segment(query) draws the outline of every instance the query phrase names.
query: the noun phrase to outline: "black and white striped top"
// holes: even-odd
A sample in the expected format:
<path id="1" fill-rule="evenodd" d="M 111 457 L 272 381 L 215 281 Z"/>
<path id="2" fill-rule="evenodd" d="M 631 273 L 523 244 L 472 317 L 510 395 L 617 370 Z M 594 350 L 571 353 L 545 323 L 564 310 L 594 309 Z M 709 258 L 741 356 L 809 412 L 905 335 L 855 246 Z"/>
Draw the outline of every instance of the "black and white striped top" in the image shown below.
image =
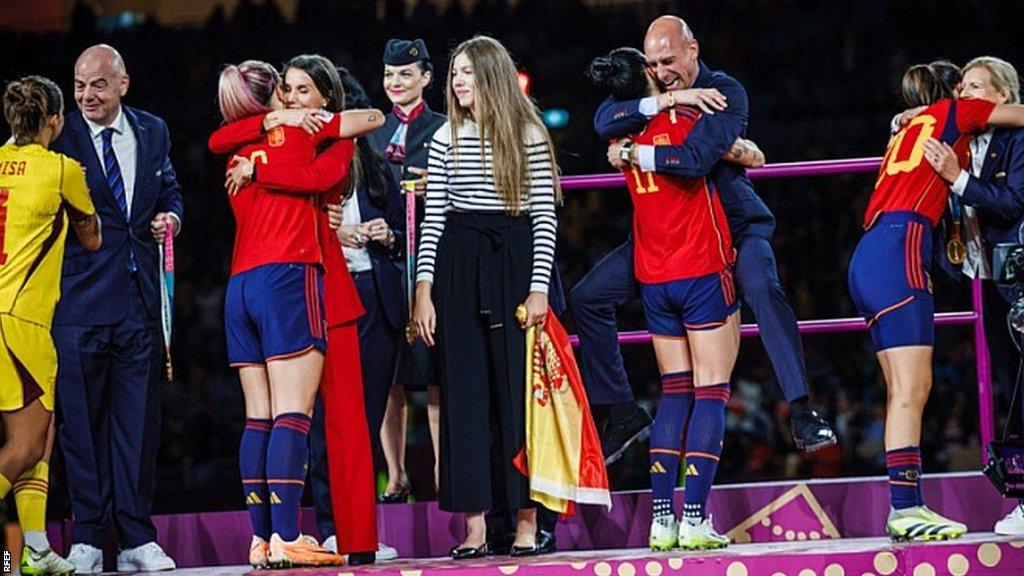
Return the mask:
<path id="1" fill-rule="evenodd" d="M 422 225 L 417 266 L 417 281 L 433 281 L 437 245 L 445 226 L 446 213 L 450 211 L 473 212 L 497 212 L 506 210 L 504 202 L 495 189 L 492 170 L 492 155 L 490 143 L 485 141 L 485 161 L 481 163 L 481 142 L 476 124 L 469 121 L 463 125 L 458 136 L 458 167 L 451 144 L 451 125 L 447 122 L 435 133 L 430 147 L 424 221 Z M 547 294 L 554 257 L 557 221 L 555 212 L 554 175 L 547 142 L 539 127 L 527 130 L 527 154 L 529 178 L 522 200 L 522 210 L 531 216 L 533 236 L 533 261 L 530 290 Z"/>

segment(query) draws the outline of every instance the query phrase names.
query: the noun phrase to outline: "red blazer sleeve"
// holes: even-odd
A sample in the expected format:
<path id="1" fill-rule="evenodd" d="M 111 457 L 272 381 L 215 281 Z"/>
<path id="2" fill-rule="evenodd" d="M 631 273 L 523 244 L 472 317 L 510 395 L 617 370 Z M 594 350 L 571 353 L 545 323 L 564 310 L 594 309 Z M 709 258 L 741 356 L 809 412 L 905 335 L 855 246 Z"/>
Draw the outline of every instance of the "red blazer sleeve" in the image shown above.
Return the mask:
<path id="1" fill-rule="evenodd" d="M 311 164 L 274 164 L 258 165 L 255 170 L 255 181 L 267 188 L 285 192 L 306 193 L 319 193 L 327 191 L 337 186 L 347 178 L 349 168 L 354 152 L 354 140 L 344 139 L 336 142 L 315 157 Z"/>
<path id="2" fill-rule="evenodd" d="M 342 114 L 337 112 L 321 112 L 321 118 L 325 120 L 325 124 L 322 129 L 317 132 L 313 137 L 314 143 L 319 144 L 325 141 L 338 139 L 340 134 Z"/>
<path id="3" fill-rule="evenodd" d="M 265 136 L 262 126 L 265 115 L 261 114 L 244 118 L 223 126 L 215 131 L 208 140 L 208 147 L 213 154 L 226 154 L 234 152 L 244 145 L 262 140 Z"/>

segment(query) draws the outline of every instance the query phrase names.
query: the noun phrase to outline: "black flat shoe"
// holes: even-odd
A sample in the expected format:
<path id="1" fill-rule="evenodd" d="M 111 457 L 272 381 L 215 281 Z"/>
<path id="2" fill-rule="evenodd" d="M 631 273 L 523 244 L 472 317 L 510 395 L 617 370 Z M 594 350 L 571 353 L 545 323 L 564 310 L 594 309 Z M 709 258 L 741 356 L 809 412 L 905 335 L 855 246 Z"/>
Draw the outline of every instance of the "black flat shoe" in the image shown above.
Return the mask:
<path id="1" fill-rule="evenodd" d="M 406 503 L 411 492 L 411 486 L 408 484 L 404 484 L 398 492 L 384 492 L 379 495 L 378 499 L 378 503 L 385 504 L 393 504 Z"/>
<path id="2" fill-rule="evenodd" d="M 540 554 L 540 548 L 536 543 L 530 546 L 521 546 L 513 545 L 509 556 L 514 557 L 520 557 L 535 556 Z"/>
<path id="3" fill-rule="evenodd" d="M 376 560 L 376 552 L 358 552 L 348 554 L 347 564 L 353 566 L 370 564 L 374 564 Z"/>
<path id="4" fill-rule="evenodd" d="M 458 560 L 481 558 L 488 556 L 488 546 L 486 542 L 477 548 L 469 547 L 455 547 L 451 549 L 450 554 L 453 560 Z"/>
<path id="5" fill-rule="evenodd" d="M 540 555 L 553 553 L 557 551 L 557 547 L 554 532 L 545 530 L 539 530 L 538 533 L 536 546 Z"/>

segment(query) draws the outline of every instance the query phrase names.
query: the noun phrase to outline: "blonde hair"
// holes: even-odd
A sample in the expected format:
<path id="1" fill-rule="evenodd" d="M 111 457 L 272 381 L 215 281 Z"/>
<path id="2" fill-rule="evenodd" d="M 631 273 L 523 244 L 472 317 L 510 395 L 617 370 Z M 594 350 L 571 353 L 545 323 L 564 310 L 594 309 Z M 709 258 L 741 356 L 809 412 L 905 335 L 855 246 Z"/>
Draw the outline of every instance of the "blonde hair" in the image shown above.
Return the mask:
<path id="1" fill-rule="evenodd" d="M 238 65 L 227 65 L 221 73 L 218 88 L 218 101 L 222 117 L 227 123 L 252 115 L 268 112 L 271 99 L 280 82 L 280 76 L 270 64 L 256 60 L 248 60 Z"/>
<path id="2" fill-rule="evenodd" d="M 534 104 L 519 88 L 517 70 L 509 53 L 500 42 L 487 36 L 480 35 L 463 42 L 453 50 L 449 64 L 446 97 L 448 117 L 451 127 L 453 152 L 457 159 L 458 135 L 462 126 L 469 121 L 476 121 L 482 143 L 487 140 L 491 145 L 493 165 L 491 169 L 496 190 L 503 200 L 508 212 L 517 216 L 522 210 L 522 199 L 530 177 L 526 147 L 530 127 L 535 129 L 548 144 L 556 201 L 561 202 L 561 190 L 558 178 L 558 170 L 550 135 L 541 120 Z M 472 63 L 475 81 L 475 97 L 472 112 L 459 105 L 452 84 L 455 57 L 464 53 Z"/>
<path id="3" fill-rule="evenodd" d="M 985 68 L 990 74 L 993 87 L 998 91 L 1008 95 L 1007 103 L 1016 104 L 1020 102 L 1020 87 L 1018 74 L 1013 65 L 1006 61 L 992 56 L 983 56 L 972 59 L 963 68 L 964 73 L 973 68 L 978 67 Z"/>

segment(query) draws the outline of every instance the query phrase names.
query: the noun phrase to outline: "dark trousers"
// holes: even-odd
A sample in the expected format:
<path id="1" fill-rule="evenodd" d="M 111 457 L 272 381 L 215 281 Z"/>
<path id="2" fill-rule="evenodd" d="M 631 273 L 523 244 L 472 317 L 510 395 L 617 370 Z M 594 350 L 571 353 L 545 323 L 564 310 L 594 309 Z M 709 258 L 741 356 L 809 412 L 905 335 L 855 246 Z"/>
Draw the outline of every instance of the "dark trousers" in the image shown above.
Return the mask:
<path id="1" fill-rule="evenodd" d="M 432 295 L 437 314 L 436 339 L 441 379 L 440 474 L 439 504 L 443 510 L 459 512 L 485 511 L 492 506 L 494 492 L 500 492 L 510 511 L 530 506 L 528 481 L 513 465 L 514 456 L 522 449 L 525 439 L 525 337 L 515 317 L 515 309 L 528 295 L 532 260 L 532 230 L 527 216 L 512 217 L 502 214 L 448 213 L 445 230 L 439 242 Z"/>
<path id="2" fill-rule="evenodd" d="M 569 295 L 580 342 L 579 348 L 581 371 L 591 403 L 595 405 L 615 404 L 633 400 L 633 394 L 625 372 L 617 335 L 616 308 L 639 297 L 639 285 L 633 273 L 633 243 L 632 238 L 607 255 L 577 283 Z M 735 277 L 740 296 L 753 312 L 761 332 L 761 338 L 787 401 L 792 401 L 808 394 L 803 350 L 795 315 L 781 287 L 770 242 L 767 238 L 749 233 L 733 240 L 738 252 L 735 270 Z"/>
<path id="3" fill-rule="evenodd" d="M 66 464 L 73 513 L 75 518 L 71 541 L 99 547 L 112 520 L 123 548 L 135 547 L 156 539 L 156 531 L 150 517 L 154 488 L 157 449 L 160 435 L 160 384 L 163 378 L 163 341 L 159 329 L 149 317 L 137 288 L 134 284 L 124 303 L 129 307 L 126 319 L 116 325 L 90 326 L 56 325 L 52 331 L 58 354 L 58 375 L 59 441 Z"/>
<path id="4" fill-rule="evenodd" d="M 352 275 L 365 312 L 358 322 L 359 345 L 363 379 L 363 393 L 371 447 L 374 453 L 380 448 L 380 432 L 395 371 L 398 351 L 402 333 L 390 325 L 386 319 L 372 272 L 360 272 Z M 335 530 L 326 462 L 323 404 L 319 394 L 314 409 L 310 437 L 310 483 L 319 531 L 324 538 L 335 534 Z"/>

